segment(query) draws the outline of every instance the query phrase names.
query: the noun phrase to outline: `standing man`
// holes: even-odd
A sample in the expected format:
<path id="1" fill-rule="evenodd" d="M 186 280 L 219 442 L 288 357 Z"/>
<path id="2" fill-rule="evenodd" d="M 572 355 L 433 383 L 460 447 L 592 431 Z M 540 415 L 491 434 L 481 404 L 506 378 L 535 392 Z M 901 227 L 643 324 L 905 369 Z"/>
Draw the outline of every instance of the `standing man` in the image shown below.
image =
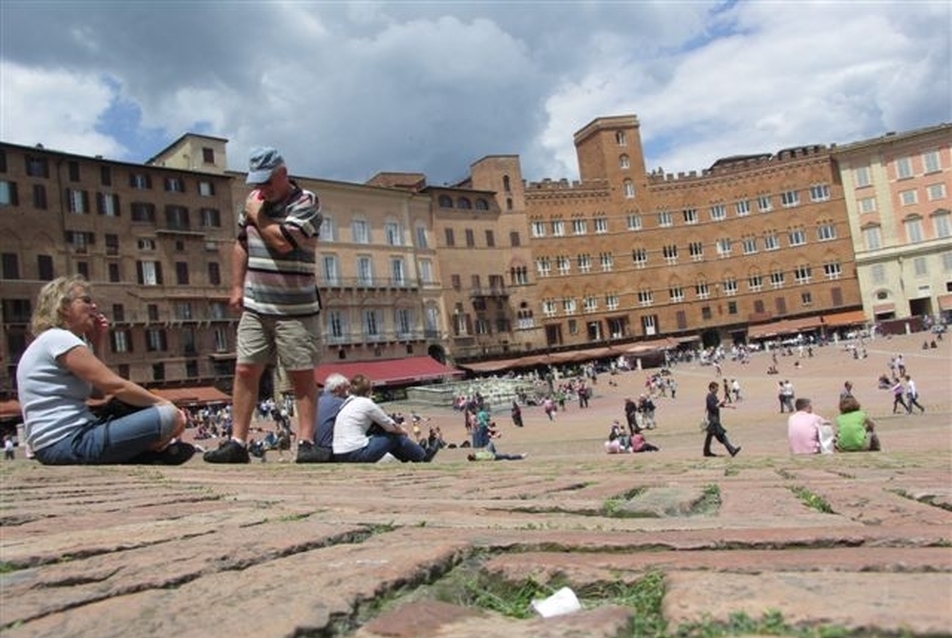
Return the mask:
<path id="1" fill-rule="evenodd" d="M 726 402 L 718 399 L 718 391 L 721 385 L 716 381 L 711 381 L 709 385 L 709 392 L 706 398 L 706 413 L 708 422 L 703 450 L 703 456 L 708 457 L 718 456 L 711 451 L 712 440 L 716 438 L 728 451 L 732 457 L 741 452 L 741 447 L 732 445 L 728 439 L 726 431 L 721 424 L 720 409 L 726 406 Z"/>
<path id="2" fill-rule="evenodd" d="M 298 464 L 322 461 L 314 446 L 315 411 L 318 398 L 314 370 L 318 360 L 320 327 L 318 316 L 320 305 L 315 272 L 315 251 L 322 219 L 319 200 L 314 193 L 301 189 L 290 179 L 282 156 L 273 147 L 252 150 L 246 183 L 253 186 L 238 220 L 238 234 L 233 250 L 233 280 L 229 304 L 233 310 L 241 312 L 237 336 L 237 354 L 233 398 L 233 428 L 231 437 L 217 449 L 205 453 L 204 460 L 211 463 L 248 463 L 247 437 L 258 396 L 260 379 L 267 365 L 277 361 L 287 373 L 293 389 L 298 421 Z"/>

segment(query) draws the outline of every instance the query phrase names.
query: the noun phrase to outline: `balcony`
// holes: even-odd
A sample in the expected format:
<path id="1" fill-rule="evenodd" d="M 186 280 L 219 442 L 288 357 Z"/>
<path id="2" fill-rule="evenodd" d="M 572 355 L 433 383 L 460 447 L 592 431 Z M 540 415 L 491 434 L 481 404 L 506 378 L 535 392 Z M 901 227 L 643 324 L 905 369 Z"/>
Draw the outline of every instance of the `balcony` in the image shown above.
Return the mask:
<path id="1" fill-rule="evenodd" d="M 383 277 L 366 276 L 349 278 L 347 277 L 320 278 L 320 287 L 328 289 L 385 289 L 408 290 L 415 290 L 420 288 L 420 280 L 413 278 L 403 278 Z"/>
<path id="2" fill-rule="evenodd" d="M 325 334 L 322 341 L 327 345 L 357 345 L 365 343 L 398 343 L 422 341 L 427 338 L 428 331 L 416 329 L 408 331 L 379 331 L 373 334 L 358 331 L 346 332 L 338 335 L 330 334 Z"/>

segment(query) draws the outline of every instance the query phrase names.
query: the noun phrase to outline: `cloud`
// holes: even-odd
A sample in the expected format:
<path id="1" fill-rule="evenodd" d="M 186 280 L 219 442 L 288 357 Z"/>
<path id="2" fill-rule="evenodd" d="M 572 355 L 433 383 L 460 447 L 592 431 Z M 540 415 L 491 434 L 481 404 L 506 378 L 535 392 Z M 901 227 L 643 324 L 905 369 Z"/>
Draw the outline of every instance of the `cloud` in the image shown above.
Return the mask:
<path id="1" fill-rule="evenodd" d="M 464 178 L 470 163 L 488 154 L 520 154 L 526 178 L 577 176 L 572 134 L 596 117 L 632 113 L 639 115 L 649 166 L 674 171 L 702 169 L 725 155 L 779 150 L 785 146 L 850 141 L 949 120 L 952 102 L 949 71 L 951 6 L 945 2 L 855 3 L 711 2 L 515 2 L 192 3 L 178 12 L 154 3 L 3 3 L 0 30 L 0 135 L 5 140 L 70 144 L 72 151 L 142 161 L 188 130 L 229 138 L 230 165 L 241 169 L 249 147 L 265 143 L 281 147 L 295 173 L 359 182 L 382 170 L 421 171 L 435 184 Z"/>

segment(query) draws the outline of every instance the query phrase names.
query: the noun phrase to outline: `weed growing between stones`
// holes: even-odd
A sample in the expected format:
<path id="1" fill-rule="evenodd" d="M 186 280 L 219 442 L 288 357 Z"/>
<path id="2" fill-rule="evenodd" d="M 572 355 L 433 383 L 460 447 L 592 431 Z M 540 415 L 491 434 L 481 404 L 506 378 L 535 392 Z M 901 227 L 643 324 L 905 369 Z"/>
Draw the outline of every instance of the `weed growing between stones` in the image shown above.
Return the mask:
<path id="1" fill-rule="evenodd" d="M 833 509 L 826 500 L 822 497 L 802 486 L 795 486 L 790 488 L 793 493 L 798 497 L 800 501 L 810 508 L 817 511 L 830 514 L 834 513 Z"/>
<path id="2" fill-rule="evenodd" d="M 830 626 L 812 627 L 796 627 L 786 624 L 781 613 L 776 610 L 768 610 L 758 619 L 753 619 L 744 613 L 736 613 L 731 615 L 726 623 L 710 621 L 680 625 L 673 634 L 633 634 L 632 638 L 638 638 L 650 636 L 660 638 L 717 638 L 733 636 L 762 635 L 781 636 L 800 638 L 846 638 L 852 636 L 862 636 L 866 634 L 857 633 L 841 627 Z"/>
<path id="3" fill-rule="evenodd" d="M 618 496 L 607 499 L 603 505 L 601 513 L 607 516 L 618 516 L 618 511 L 620 506 L 646 491 L 647 487 L 636 487 L 626 491 Z"/>

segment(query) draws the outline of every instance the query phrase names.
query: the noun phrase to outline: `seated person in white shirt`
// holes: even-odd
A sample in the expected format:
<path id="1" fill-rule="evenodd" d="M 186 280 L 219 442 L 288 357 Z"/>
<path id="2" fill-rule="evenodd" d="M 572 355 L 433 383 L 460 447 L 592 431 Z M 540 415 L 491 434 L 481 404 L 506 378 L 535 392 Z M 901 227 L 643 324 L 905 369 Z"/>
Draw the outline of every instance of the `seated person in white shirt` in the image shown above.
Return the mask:
<path id="1" fill-rule="evenodd" d="M 378 405 L 370 397 L 373 382 L 365 376 L 358 374 L 350 380 L 351 396 L 346 399 L 337 414 L 334 426 L 333 443 L 334 460 L 338 462 L 375 463 L 388 454 L 403 462 L 429 462 L 439 449 L 425 450 L 408 436 L 408 432 L 402 425 L 397 423 Z"/>

